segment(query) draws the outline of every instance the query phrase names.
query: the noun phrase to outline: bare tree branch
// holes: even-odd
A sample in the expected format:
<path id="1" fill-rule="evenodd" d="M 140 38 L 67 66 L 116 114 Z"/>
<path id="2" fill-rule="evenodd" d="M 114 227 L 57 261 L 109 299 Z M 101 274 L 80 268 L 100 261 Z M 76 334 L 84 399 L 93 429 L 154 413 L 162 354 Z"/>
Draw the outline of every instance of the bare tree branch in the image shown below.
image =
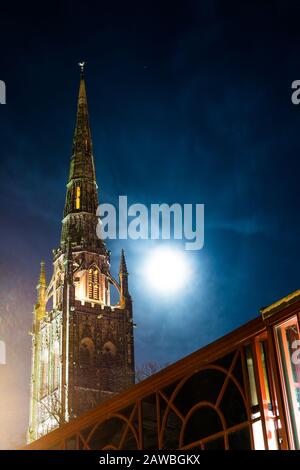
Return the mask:
<path id="1" fill-rule="evenodd" d="M 141 365 L 136 367 L 135 375 L 136 383 L 140 382 L 151 376 L 164 368 L 166 366 L 160 364 L 155 361 L 150 361 Z"/>

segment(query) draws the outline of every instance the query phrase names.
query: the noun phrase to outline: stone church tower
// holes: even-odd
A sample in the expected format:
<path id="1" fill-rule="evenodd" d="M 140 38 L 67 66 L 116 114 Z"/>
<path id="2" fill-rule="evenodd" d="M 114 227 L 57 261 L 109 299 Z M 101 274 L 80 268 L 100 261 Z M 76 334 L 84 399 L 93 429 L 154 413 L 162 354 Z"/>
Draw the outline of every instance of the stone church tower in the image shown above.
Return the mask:
<path id="1" fill-rule="evenodd" d="M 96 235 L 98 196 L 88 112 L 85 82 L 82 71 L 80 82 L 76 124 L 73 141 L 73 149 L 68 179 L 60 245 L 53 253 L 53 274 L 49 283 L 46 282 L 45 267 L 42 262 L 39 282 L 37 288 L 37 302 L 34 307 L 32 337 L 32 363 L 30 420 L 28 436 L 29 441 L 35 440 L 106 399 L 134 384 L 134 356 L 132 303 L 128 288 L 128 274 L 124 252 L 121 253 L 119 280 L 115 280 L 110 273 L 110 255 L 103 242 Z M 118 305 L 112 306 L 110 300 L 110 291 L 111 285 L 118 290 L 119 300 Z"/>

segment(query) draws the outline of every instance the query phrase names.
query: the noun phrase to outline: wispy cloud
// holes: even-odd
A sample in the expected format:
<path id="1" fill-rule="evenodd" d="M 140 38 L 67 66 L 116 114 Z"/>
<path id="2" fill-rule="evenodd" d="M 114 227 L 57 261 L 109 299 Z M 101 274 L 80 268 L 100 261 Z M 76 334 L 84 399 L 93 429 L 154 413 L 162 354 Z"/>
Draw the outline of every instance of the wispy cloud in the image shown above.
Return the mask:
<path id="1" fill-rule="evenodd" d="M 276 233 L 276 223 L 271 223 L 270 221 L 262 220 L 255 216 L 250 216 L 248 217 L 239 218 L 228 220 L 230 219 L 221 219 L 213 221 L 208 221 L 206 224 L 206 229 L 222 230 L 231 231 L 243 235 L 250 236 L 258 234 L 264 234 L 268 236 L 272 236 Z"/>

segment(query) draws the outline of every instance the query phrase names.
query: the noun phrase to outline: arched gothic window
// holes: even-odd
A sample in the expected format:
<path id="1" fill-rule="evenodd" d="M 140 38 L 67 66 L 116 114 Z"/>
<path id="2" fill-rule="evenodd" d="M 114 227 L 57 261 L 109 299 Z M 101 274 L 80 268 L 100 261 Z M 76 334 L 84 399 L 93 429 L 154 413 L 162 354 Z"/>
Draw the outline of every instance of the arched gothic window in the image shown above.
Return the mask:
<path id="1" fill-rule="evenodd" d="M 52 354 L 52 389 L 54 390 L 56 389 L 58 385 L 59 375 L 59 342 L 56 340 L 55 340 L 53 345 Z"/>
<path id="2" fill-rule="evenodd" d="M 48 390 L 48 350 L 44 349 L 41 352 L 40 373 L 40 385 L 41 385 L 40 389 L 41 397 L 43 397 L 47 394 Z"/>
<path id="3" fill-rule="evenodd" d="M 77 186 L 76 189 L 76 194 L 75 203 L 76 209 L 80 209 L 81 205 L 81 190 L 80 186 Z"/>
<path id="4" fill-rule="evenodd" d="M 116 359 L 117 351 L 116 347 L 111 341 L 107 341 L 103 346 L 102 351 L 102 363 L 103 367 L 102 374 L 102 384 L 103 390 L 108 391 L 115 391 L 115 385 L 116 377 L 114 372 L 114 368 Z"/>
<path id="5" fill-rule="evenodd" d="M 93 366 L 94 354 L 94 345 L 93 341 L 89 338 L 83 338 L 80 343 L 79 354 L 79 359 L 80 367 L 83 368 L 89 368 Z"/>
<path id="6" fill-rule="evenodd" d="M 103 357 L 109 360 L 111 360 L 116 356 L 117 352 L 116 346 L 110 341 L 107 341 L 103 346 L 102 353 Z"/>
<path id="7" fill-rule="evenodd" d="M 100 300 L 100 279 L 99 270 L 96 268 L 90 268 L 88 272 L 88 295 L 89 299 L 98 300 Z"/>

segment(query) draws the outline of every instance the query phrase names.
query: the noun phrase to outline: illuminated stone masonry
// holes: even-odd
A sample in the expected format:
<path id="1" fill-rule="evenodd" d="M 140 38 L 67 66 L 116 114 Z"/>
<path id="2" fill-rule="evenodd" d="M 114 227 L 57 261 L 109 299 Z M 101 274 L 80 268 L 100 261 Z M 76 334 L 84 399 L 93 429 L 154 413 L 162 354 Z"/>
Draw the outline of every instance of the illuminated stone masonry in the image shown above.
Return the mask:
<path id="1" fill-rule="evenodd" d="M 73 147 L 62 227 L 60 247 L 53 251 L 53 274 L 49 283 L 46 282 L 45 266 L 42 261 L 39 283 L 37 287 L 37 302 L 33 311 L 32 346 L 32 368 L 30 414 L 28 437 L 29 442 L 41 437 L 57 427 L 134 384 L 134 355 L 132 303 L 128 288 L 128 273 L 123 249 L 121 256 L 118 282 L 110 273 L 110 255 L 103 242 L 96 235 L 98 197 L 88 113 L 85 82 L 82 74 L 80 82 L 76 124 L 73 142 Z M 116 289 L 120 299 L 115 306 L 111 305 L 110 293 L 111 287 Z"/>
<path id="2" fill-rule="evenodd" d="M 222 449 L 240 450 L 245 449 L 266 449 L 275 450 L 300 449 L 300 354 L 297 348 L 300 343 L 300 290 L 261 310 L 262 315 L 207 346 L 180 360 L 114 397 L 106 403 L 97 406 L 61 428 L 26 447 L 31 450 L 52 449 L 103 450 L 135 450 L 178 449 L 192 451 Z"/>

